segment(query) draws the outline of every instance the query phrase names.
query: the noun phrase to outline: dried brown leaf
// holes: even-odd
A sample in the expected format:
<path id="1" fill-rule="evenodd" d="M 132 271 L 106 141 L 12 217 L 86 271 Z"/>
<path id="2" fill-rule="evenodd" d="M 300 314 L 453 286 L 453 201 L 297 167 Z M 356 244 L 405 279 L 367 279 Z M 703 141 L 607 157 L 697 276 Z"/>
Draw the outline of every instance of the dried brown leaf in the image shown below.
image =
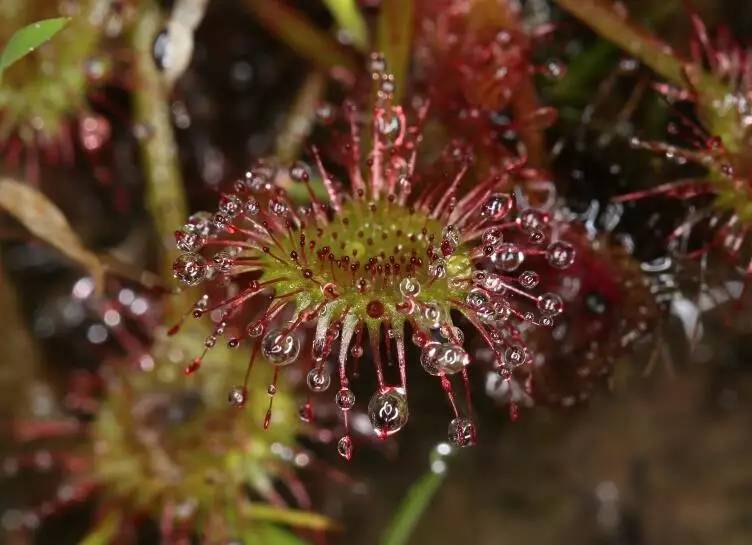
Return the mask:
<path id="1" fill-rule="evenodd" d="M 43 194 L 32 187 L 9 178 L 0 178 L 0 206 L 27 228 L 34 235 L 54 247 L 69 258 L 87 269 L 92 276 L 99 291 L 103 286 L 105 268 L 96 254 L 86 249 L 58 207 Z"/>

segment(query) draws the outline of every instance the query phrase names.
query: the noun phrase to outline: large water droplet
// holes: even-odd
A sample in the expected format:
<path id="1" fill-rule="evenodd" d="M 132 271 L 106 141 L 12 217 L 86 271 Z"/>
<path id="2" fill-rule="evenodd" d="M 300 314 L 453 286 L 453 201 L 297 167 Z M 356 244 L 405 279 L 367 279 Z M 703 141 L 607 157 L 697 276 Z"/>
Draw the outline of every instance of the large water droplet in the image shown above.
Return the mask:
<path id="1" fill-rule="evenodd" d="M 312 392 L 322 392 L 328 389 L 331 383 L 331 374 L 324 368 L 315 367 L 308 372 L 306 379 L 308 387 Z"/>
<path id="2" fill-rule="evenodd" d="M 204 258 L 200 254 L 190 252 L 181 255 L 173 262 L 173 275 L 184 284 L 188 286 L 193 286 L 202 282 L 206 277 L 208 270 L 208 266 Z"/>
<path id="3" fill-rule="evenodd" d="M 228 273 L 231 269 L 234 262 L 233 256 L 227 251 L 222 250 L 216 253 L 212 258 L 212 260 L 215 270 L 222 273 Z"/>
<path id="4" fill-rule="evenodd" d="M 430 275 L 435 278 L 442 278 L 446 276 L 447 272 L 447 268 L 445 259 L 440 258 L 435 260 L 428 266 L 428 271 Z"/>
<path id="5" fill-rule="evenodd" d="M 564 305 L 561 297 L 557 294 L 549 292 L 539 296 L 537 302 L 537 306 L 541 313 L 548 316 L 554 316 L 559 314 L 564 310 Z"/>
<path id="6" fill-rule="evenodd" d="M 508 215 L 514 205 L 514 200 L 511 195 L 502 193 L 497 193 L 490 196 L 482 206 L 482 215 L 493 221 L 499 221 Z"/>
<path id="7" fill-rule="evenodd" d="M 574 261 L 576 252 L 572 245 L 564 241 L 556 241 L 549 245 L 546 251 L 546 259 L 551 266 L 562 269 L 569 267 Z"/>
<path id="8" fill-rule="evenodd" d="M 297 358 L 300 348 L 300 343 L 296 336 L 278 329 L 267 332 L 262 341 L 262 352 L 266 358 L 273 364 L 277 366 L 283 366 L 291 364 Z"/>
<path id="9" fill-rule="evenodd" d="M 436 303 L 428 302 L 423 308 L 422 315 L 424 324 L 431 329 L 437 329 L 441 326 L 442 313 L 441 309 Z"/>
<path id="10" fill-rule="evenodd" d="M 231 406 L 239 408 L 245 405 L 247 397 L 247 393 L 245 387 L 238 385 L 231 388 L 228 394 L 228 401 Z"/>
<path id="11" fill-rule="evenodd" d="M 482 241 L 484 246 L 489 246 L 494 249 L 498 247 L 503 241 L 503 233 L 502 229 L 494 227 L 486 230 L 482 236 Z"/>
<path id="12" fill-rule="evenodd" d="M 521 285 L 526 288 L 533 288 L 538 285 L 540 279 L 539 274 L 534 271 L 528 270 L 529 271 L 524 271 L 519 275 L 518 280 Z"/>
<path id="13" fill-rule="evenodd" d="M 503 355 L 503 361 L 506 366 L 514 368 L 525 363 L 527 356 L 525 348 L 521 345 L 513 344 L 506 349 Z"/>
<path id="14" fill-rule="evenodd" d="M 419 294 L 421 290 L 421 286 L 418 280 L 414 278 L 410 277 L 406 277 L 401 280 L 399 287 L 401 294 L 405 297 L 415 297 Z"/>
<path id="15" fill-rule="evenodd" d="M 520 213 L 518 217 L 518 221 L 522 229 L 527 233 L 531 233 L 543 230 L 550 219 L 548 214 L 539 210 L 528 208 Z"/>
<path id="16" fill-rule="evenodd" d="M 386 143 L 392 143 L 397 141 L 402 131 L 402 122 L 400 117 L 393 108 L 389 108 L 379 110 L 376 114 L 376 129 L 381 136 L 385 139 Z"/>
<path id="17" fill-rule="evenodd" d="M 516 244 L 508 243 L 504 243 L 498 246 L 497 252 L 493 254 L 491 259 L 494 264 L 500 269 L 508 272 L 516 270 L 520 266 L 524 260 L 524 254 Z"/>
<path id="18" fill-rule="evenodd" d="M 341 456 L 347 460 L 351 460 L 353 449 L 353 445 L 351 437 L 349 435 L 345 435 L 339 439 L 337 446 L 337 450 L 340 456 Z"/>
<path id="19" fill-rule="evenodd" d="M 438 359 L 441 346 L 441 343 L 437 342 L 429 342 L 424 344 L 420 356 L 420 361 L 426 372 L 432 375 L 437 376 L 441 374 L 441 372 L 438 366 Z"/>
<path id="20" fill-rule="evenodd" d="M 437 352 L 436 366 L 441 371 L 447 374 L 454 374 L 462 370 L 471 362 L 468 354 L 462 347 L 455 344 L 448 344 L 441 344 Z"/>
<path id="21" fill-rule="evenodd" d="M 240 198 L 233 194 L 223 194 L 220 199 L 218 207 L 218 210 L 228 217 L 231 218 L 235 218 L 242 210 L 243 204 Z"/>
<path id="22" fill-rule="evenodd" d="M 349 410 L 353 408 L 355 404 L 355 396 L 353 392 L 348 388 L 342 388 L 335 394 L 335 403 L 341 410 L 345 411 Z"/>
<path id="23" fill-rule="evenodd" d="M 171 21 L 155 38 L 152 48 L 152 54 L 156 67 L 165 74 L 168 79 L 172 80 L 183 72 L 189 64 L 193 49 L 193 32 L 181 23 L 176 21 Z"/>
<path id="24" fill-rule="evenodd" d="M 206 237 L 196 232 L 185 230 L 181 230 L 174 233 L 177 248 L 185 252 L 196 252 L 202 248 L 206 241 Z"/>
<path id="25" fill-rule="evenodd" d="M 485 291 L 479 288 L 473 288 L 468 293 L 466 297 L 466 302 L 470 308 L 476 311 L 481 309 L 489 303 L 489 297 Z"/>
<path id="26" fill-rule="evenodd" d="M 296 161 L 290 166 L 289 170 L 290 178 L 294 181 L 298 182 L 305 183 L 309 182 L 311 177 L 309 167 L 304 162 L 300 161 Z"/>
<path id="27" fill-rule="evenodd" d="M 448 428 L 448 439 L 451 444 L 458 447 L 465 447 L 474 445 L 476 441 L 476 433 L 475 426 L 472 420 L 466 417 L 457 417 L 450 422 Z"/>
<path id="28" fill-rule="evenodd" d="M 286 202 L 278 198 L 274 198 L 268 201 L 268 205 L 269 211 L 273 214 L 279 216 L 283 216 L 287 214 L 289 208 Z"/>
<path id="29" fill-rule="evenodd" d="M 368 406 L 368 413 L 370 420 L 377 435 L 381 438 L 387 437 L 399 431 L 407 423 L 408 417 L 408 408 L 406 396 L 404 390 L 400 388 L 391 387 L 387 387 L 373 395 Z"/>
<path id="30" fill-rule="evenodd" d="M 204 237 L 211 237 L 216 233 L 216 229 L 214 227 L 212 219 L 212 214 L 206 211 L 199 211 L 190 216 L 184 228 L 187 231 L 196 233 Z"/>

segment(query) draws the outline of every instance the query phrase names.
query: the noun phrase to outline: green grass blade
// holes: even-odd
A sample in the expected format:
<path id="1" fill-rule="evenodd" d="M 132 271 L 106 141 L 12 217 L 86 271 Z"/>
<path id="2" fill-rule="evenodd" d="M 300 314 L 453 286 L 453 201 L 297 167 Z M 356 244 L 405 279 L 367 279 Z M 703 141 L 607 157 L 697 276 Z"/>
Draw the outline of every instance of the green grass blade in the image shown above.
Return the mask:
<path id="1" fill-rule="evenodd" d="M 4 70 L 49 40 L 67 25 L 71 18 L 61 17 L 38 21 L 20 29 L 13 34 L 0 55 L 0 77 Z"/>
<path id="2" fill-rule="evenodd" d="M 435 472 L 430 470 L 412 485 L 383 536 L 379 545 L 406 545 L 415 527 L 443 482 L 447 471 Z"/>
<path id="3" fill-rule="evenodd" d="M 367 50 L 369 38 L 366 23 L 355 0 L 323 0 L 336 21 L 339 27 L 347 32 L 353 43 L 358 49 L 365 52 Z"/>

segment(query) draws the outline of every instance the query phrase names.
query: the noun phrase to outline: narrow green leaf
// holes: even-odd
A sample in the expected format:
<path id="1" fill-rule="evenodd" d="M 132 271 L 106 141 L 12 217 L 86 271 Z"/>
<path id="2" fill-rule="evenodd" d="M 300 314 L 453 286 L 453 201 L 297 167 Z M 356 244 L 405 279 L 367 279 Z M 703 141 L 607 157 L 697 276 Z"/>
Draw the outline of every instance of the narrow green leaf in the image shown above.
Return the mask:
<path id="1" fill-rule="evenodd" d="M 260 503 L 246 503 L 243 508 L 242 514 L 252 519 L 283 524 L 295 527 L 306 528 L 316 530 L 331 530 L 336 528 L 334 522 L 329 518 L 316 513 L 306 511 L 277 507 Z"/>
<path id="2" fill-rule="evenodd" d="M 335 69 L 348 72 L 350 78 L 357 68 L 353 55 L 339 44 L 329 33 L 318 28 L 302 14 L 297 10 L 278 0 L 244 0 L 245 5 L 265 28 L 299 55 L 304 58 L 327 70 Z"/>
<path id="3" fill-rule="evenodd" d="M 81 545 L 109 545 L 113 540 L 121 522 L 121 514 L 117 512 L 113 511 L 97 523 L 96 527 L 78 544 Z"/>
<path id="4" fill-rule="evenodd" d="M 401 503 L 380 542 L 381 545 L 407 545 L 409 539 L 412 532 L 444 480 L 446 472 L 435 472 L 430 470 L 412 485 L 404 499 Z"/>
<path id="5" fill-rule="evenodd" d="M 368 46 L 368 31 L 365 21 L 355 0 L 323 0 L 334 17 L 339 27 L 347 32 L 353 43 L 358 49 L 365 52 Z"/>
<path id="6" fill-rule="evenodd" d="M 294 534 L 284 529 L 271 525 L 259 525 L 246 532 L 244 536 L 244 542 L 251 544 L 256 543 L 266 545 L 307 545 L 307 542 L 302 540 Z"/>
<path id="7" fill-rule="evenodd" d="M 5 69 L 49 40 L 69 23 L 70 18 L 64 17 L 50 19 L 42 20 L 31 24 L 17 31 L 13 34 L 0 55 L 0 76 Z"/>
<path id="8" fill-rule="evenodd" d="M 381 5 L 378 23 L 378 51 L 384 54 L 389 72 L 395 76 L 396 83 L 395 102 L 399 103 L 401 97 L 407 84 L 407 75 L 409 70 L 412 47 L 412 37 L 414 10 L 414 0 L 384 0 Z"/>

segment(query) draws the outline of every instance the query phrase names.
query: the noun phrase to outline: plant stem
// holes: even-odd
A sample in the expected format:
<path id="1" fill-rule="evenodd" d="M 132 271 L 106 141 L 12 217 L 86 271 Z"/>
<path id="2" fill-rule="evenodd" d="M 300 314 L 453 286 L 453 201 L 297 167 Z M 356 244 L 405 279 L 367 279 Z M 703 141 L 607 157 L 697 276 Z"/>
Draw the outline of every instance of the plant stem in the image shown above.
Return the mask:
<path id="1" fill-rule="evenodd" d="M 334 77 L 347 82 L 353 79 L 353 75 L 357 68 L 354 57 L 326 32 L 318 28 L 298 11 L 277 0 L 244 0 L 244 4 L 263 26 L 267 30 L 299 55 L 331 73 Z"/>
<path id="2" fill-rule="evenodd" d="M 144 130 L 140 140 L 141 157 L 146 179 L 146 207 L 150 214 L 157 232 L 161 250 L 160 273 L 168 285 L 172 283 L 171 264 L 175 255 L 173 248 L 173 232 L 186 221 L 187 207 L 183 184 L 177 160 L 178 155 L 170 115 L 168 89 L 152 61 L 152 49 L 153 41 L 159 30 L 162 19 L 160 11 L 154 2 L 148 0 L 143 3 L 132 36 L 135 59 L 136 83 L 134 87 L 135 116 L 137 125 Z"/>
<path id="3" fill-rule="evenodd" d="M 399 104 L 405 94 L 411 57 L 415 9 L 413 0 L 384 0 L 381 4 L 377 26 L 378 51 L 382 53 L 387 63 L 387 71 L 394 75 L 396 83 L 396 89 L 394 95 L 394 102 Z"/>
<path id="4" fill-rule="evenodd" d="M 389 526 L 380 541 L 380 545 L 406 545 L 413 531 L 445 479 L 446 471 L 436 471 L 430 470 L 412 485 L 397 510 Z"/>
<path id="5" fill-rule="evenodd" d="M 645 64 L 672 83 L 678 85 L 685 85 L 684 67 L 687 62 L 681 59 L 672 49 L 669 45 L 652 35 L 646 30 L 635 25 L 617 12 L 613 7 L 607 5 L 600 0 L 554 0 L 560 7 L 579 19 L 585 24 L 605 39 L 612 42 Z"/>

